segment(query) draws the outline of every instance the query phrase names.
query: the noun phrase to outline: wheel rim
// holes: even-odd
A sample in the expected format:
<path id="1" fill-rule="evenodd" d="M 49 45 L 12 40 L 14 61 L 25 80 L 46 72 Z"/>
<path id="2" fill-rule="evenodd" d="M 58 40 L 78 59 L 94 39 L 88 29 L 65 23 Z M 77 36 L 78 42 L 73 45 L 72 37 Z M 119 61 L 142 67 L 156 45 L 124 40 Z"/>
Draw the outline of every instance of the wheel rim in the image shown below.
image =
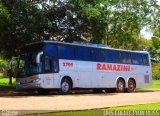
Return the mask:
<path id="1" fill-rule="evenodd" d="M 63 82 L 61 88 L 62 86 L 62 91 L 64 92 L 68 92 L 69 90 L 69 84 L 67 82 Z"/>
<path id="2" fill-rule="evenodd" d="M 118 89 L 122 91 L 124 90 L 124 86 L 123 82 L 119 82 L 118 85 Z"/>

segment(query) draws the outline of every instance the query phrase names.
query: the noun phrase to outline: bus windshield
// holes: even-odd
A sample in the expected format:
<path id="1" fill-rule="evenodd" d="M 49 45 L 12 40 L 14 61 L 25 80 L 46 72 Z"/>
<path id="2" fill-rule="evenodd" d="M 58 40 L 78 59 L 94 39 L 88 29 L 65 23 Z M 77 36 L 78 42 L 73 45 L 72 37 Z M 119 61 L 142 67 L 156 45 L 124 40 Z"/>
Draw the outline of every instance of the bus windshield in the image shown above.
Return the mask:
<path id="1" fill-rule="evenodd" d="M 29 53 L 25 53 L 21 54 L 21 55 L 19 59 L 18 66 L 17 77 L 21 77 L 28 76 L 36 74 L 42 73 L 42 60 L 40 63 L 36 63 L 36 58 L 38 53 L 36 52 L 31 52 Z"/>

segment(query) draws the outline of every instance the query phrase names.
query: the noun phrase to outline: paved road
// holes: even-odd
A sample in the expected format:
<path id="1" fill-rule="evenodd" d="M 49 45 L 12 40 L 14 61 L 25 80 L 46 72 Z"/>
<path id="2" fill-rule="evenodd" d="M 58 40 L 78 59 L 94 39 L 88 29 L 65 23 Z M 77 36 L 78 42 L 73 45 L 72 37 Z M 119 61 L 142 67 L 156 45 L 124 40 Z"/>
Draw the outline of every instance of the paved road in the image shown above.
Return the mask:
<path id="1" fill-rule="evenodd" d="M 0 110 L 48 110 L 57 111 L 76 110 L 80 110 L 89 109 L 102 108 L 119 106 L 130 105 L 140 104 L 155 103 L 160 103 L 160 91 L 143 91 L 145 92 L 125 93 L 110 93 L 90 94 L 92 93 L 84 94 L 85 93 L 81 94 L 61 95 L 57 95 L 55 94 L 44 96 L 40 96 L 36 94 L 29 94 L 25 95 L 21 94 L 12 96 L 6 96 L 0 97 Z"/>

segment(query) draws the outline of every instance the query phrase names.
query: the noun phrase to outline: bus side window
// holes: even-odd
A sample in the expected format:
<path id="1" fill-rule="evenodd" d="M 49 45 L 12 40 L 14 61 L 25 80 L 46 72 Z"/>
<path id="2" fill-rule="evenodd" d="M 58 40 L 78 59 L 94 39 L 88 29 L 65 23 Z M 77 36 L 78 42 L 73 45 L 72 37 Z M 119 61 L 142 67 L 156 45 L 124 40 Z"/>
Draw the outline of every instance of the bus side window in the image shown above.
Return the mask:
<path id="1" fill-rule="evenodd" d="M 107 57 L 106 55 L 107 59 L 107 62 L 112 63 L 119 63 L 120 61 L 120 55 L 119 51 L 112 50 L 108 50 L 106 51 Z"/>
<path id="2" fill-rule="evenodd" d="M 75 50 L 75 57 L 77 60 L 90 61 L 90 56 L 91 58 L 90 54 L 91 56 L 90 51 L 90 49 L 89 48 L 77 47 Z"/>
<path id="3" fill-rule="evenodd" d="M 120 55 L 121 63 L 130 64 L 131 64 L 131 54 L 128 52 L 120 52 Z"/>
<path id="4" fill-rule="evenodd" d="M 142 54 L 134 53 L 132 53 L 132 63 L 138 65 L 143 65 L 143 63 Z"/>
<path id="5" fill-rule="evenodd" d="M 51 57 L 55 59 L 57 59 L 57 46 L 56 45 L 48 44 L 47 44 L 45 49 L 45 53 L 46 55 Z"/>
<path id="6" fill-rule="evenodd" d="M 59 58 L 62 59 L 74 59 L 74 47 L 66 46 L 64 46 L 60 45 L 59 47 L 58 45 L 58 50 Z"/>
<path id="7" fill-rule="evenodd" d="M 94 49 L 92 50 L 91 51 L 91 60 L 93 61 L 97 61 L 98 63 L 99 55 L 98 49 Z"/>
<path id="8" fill-rule="evenodd" d="M 145 65 L 149 65 L 149 59 L 147 54 L 143 54 L 143 64 Z"/>
<path id="9" fill-rule="evenodd" d="M 50 57 L 49 56 L 45 56 L 45 65 L 44 69 L 46 73 L 52 72 L 52 61 Z"/>
<path id="10" fill-rule="evenodd" d="M 54 73 L 58 73 L 59 69 L 58 65 L 58 61 L 56 60 L 54 60 L 53 63 L 53 71 Z"/>
<path id="11" fill-rule="evenodd" d="M 104 50 L 100 50 L 99 53 L 100 54 L 99 57 L 99 61 L 102 62 L 106 62 L 107 61 L 106 52 Z"/>

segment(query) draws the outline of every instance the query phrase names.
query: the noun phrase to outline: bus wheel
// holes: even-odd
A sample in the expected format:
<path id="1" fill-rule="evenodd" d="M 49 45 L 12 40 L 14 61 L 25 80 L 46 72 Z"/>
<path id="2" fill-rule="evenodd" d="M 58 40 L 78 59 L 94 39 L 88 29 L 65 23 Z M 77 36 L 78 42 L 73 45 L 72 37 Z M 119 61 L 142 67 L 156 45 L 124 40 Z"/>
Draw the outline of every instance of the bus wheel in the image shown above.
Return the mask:
<path id="1" fill-rule="evenodd" d="M 134 92 L 134 91 L 136 87 L 136 85 L 134 81 L 135 80 L 129 79 L 128 84 L 127 92 L 130 92 L 128 93 L 133 92 Z"/>
<path id="2" fill-rule="evenodd" d="M 63 94 L 67 94 L 71 92 L 71 87 L 72 89 L 71 82 L 67 79 L 63 79 L 61 83 L 61 88 L 60 92 Z"/>
<path id="3" fill-rule="evenodd" d="M 125 89 L 125 83 L 122 79 L 118 79 L 117 82 L 116 92 L 119 93 L 123 93 Z"/>

